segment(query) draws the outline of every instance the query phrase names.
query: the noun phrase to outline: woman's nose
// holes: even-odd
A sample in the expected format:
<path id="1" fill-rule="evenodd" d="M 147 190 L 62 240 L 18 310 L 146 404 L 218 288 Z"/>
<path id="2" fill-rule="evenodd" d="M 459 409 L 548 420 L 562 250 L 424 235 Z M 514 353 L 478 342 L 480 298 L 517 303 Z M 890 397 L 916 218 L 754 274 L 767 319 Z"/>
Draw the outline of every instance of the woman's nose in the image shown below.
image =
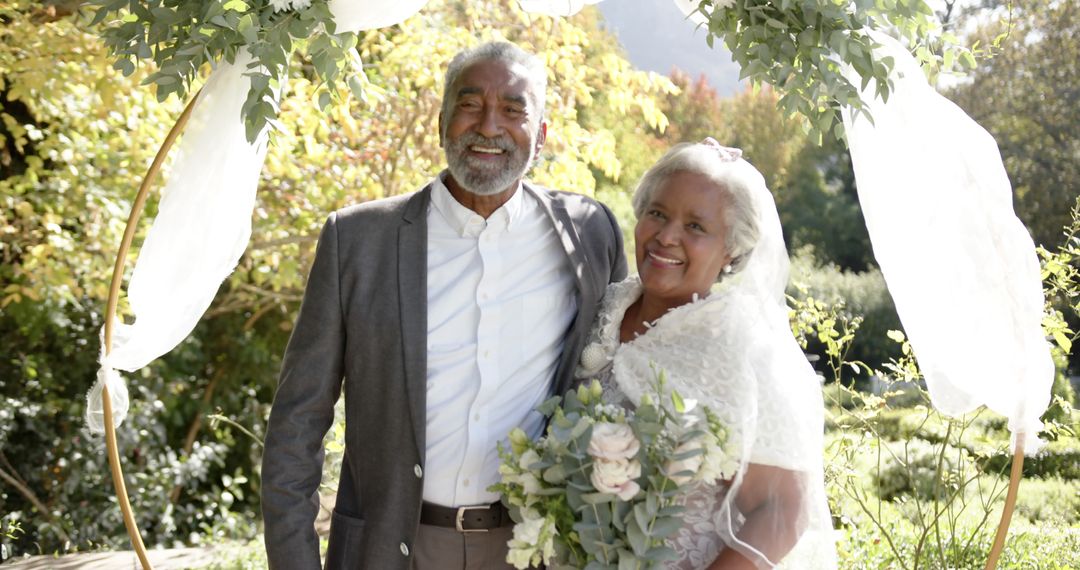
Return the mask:
<path id="1" fill-rule="evenodd" d="M 680 233 L 678 225 L 671 223 L 665 223 L 660 229 L 656 236 L 657 241 L 661 244 L 667 246 L 672 245 L 676 245 L 679 243 Z"/>

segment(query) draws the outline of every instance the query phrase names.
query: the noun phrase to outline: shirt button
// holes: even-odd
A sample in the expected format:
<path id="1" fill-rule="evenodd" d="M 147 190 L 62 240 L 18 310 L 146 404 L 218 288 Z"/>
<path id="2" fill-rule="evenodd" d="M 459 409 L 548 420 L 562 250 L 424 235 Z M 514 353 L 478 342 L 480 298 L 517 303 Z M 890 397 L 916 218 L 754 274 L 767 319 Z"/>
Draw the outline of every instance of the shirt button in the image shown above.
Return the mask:
<path id="1" fill-rule="evenodd" d="M 419 464 L 415 464 L 417 465 L 414 465 L 414 472 L 416 477 L 418 478 L 422 478 L 423 474 L 423 470 Z"/>
<path id="2" fill-rule="evenodd" d="M 478 413 L 477 412 L 474 416 L 474 420 L 476 421 L 480 421 L 480 414 Z"/>
<path id="3" fill-rule="evenodd" d="M 470 481 L 469 479 L 465 479 L 463 482 L 463 486 L 468 487 L 470 483 Z"/>
<path id="4" fill-rule="evenodd" d="M 405 556 L 409 556 L 409 549 L 407 545 L 403 542 L 401 543 L 400 544 L 400 549 L 401 553 Z"/>
<path id="5" fill-rule="evenodd" d="M 489 358 L 490 356 L 490 352 L 489 350 L 485 350 L 483 353 L 483 357 L 485 358 Z"/>

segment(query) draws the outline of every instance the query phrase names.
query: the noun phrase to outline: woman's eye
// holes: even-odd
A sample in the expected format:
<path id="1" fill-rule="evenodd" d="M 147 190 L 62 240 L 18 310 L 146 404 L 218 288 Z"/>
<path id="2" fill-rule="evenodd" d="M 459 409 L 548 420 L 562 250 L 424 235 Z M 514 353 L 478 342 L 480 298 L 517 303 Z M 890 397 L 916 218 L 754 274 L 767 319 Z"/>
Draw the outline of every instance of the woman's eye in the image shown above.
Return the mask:
<path id="1" fill-rule="evenodd" d="M 688 223 L 688 228 L 694 231 L 700 232 L 704 232 L 705 228 L 699 224 L 694 222 L 693 222 L 689 224 Z"/>
<path id="2" fill-rule="evenodd" d="M 663 213 L 658 210 L 652 209 L 654 210 L 648 210 L 646 213 L 647 216 L 652 217 L 658 218 L 662 218 L 664 217 Z"/>

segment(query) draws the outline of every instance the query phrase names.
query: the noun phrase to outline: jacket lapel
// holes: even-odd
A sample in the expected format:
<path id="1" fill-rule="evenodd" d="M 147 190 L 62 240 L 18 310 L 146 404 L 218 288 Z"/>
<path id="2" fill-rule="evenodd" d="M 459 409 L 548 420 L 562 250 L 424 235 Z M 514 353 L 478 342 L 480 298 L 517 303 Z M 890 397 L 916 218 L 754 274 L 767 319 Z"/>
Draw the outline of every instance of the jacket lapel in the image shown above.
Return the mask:
<path id="1" fill-rule="evenodd" d="M 554 202 L 548 193 L 543 189 L 524 184 L 524 188 L 539 201 L 548 217 L 554 225 L 555 229 L 570 262 L 574 276 L 579 299 L 579 303 L 584 289 L 584 273 L 587 262 L 586 254 L 580 243 L 580 239 L 576 229 L 563 204 Z"/>
<path id="2" fill-rule="evenodd" d="M 572 346 L 583 326 L 588 327 L 592 323 L 582 323 L 580 318 L 581 310 L 585 303 L 595 303 L 597 300 L 591 298 L 585 285 L 585 270 L 588 260 L 576 228 L 563 204 L 553 201 L 546 190 L 525 185 L 525 189 L 535 196 L 552 222 L 564 248 L 573 272 L 576 286 L 578 313 L 571 325 L 571 330 L 564 342 L 564 350 L 556 371 L 554 388 L 556 394 L 561 395 L 569 388 L 577 357 L 576 351 Z"/>
<path id="3" fill-rule="evenodd" d="M 398 235 L 398 270 L 399 304 L 405 375 L 405 384 L 416 444 L 420 457 L 424 460 L 426 426 L 427 286 L 427 212 L 430 201 L 430 185 L 415 194 L 406 205 Z"/>

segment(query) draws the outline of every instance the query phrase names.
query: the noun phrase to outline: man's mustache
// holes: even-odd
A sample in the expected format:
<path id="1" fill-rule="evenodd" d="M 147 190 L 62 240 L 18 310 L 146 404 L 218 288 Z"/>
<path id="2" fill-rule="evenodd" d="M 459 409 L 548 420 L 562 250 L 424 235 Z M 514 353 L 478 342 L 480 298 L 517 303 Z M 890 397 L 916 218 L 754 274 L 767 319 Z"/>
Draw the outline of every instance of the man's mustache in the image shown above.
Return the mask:
<path id="1" fill-rule="evenodd" d="M 464 148 L 472 146 L 479 146 L 499 149 L 510 153 L 517 149 L 513 142 L 508 136 L 502 136 L 490 138 L 474 133 L 464 133 L 455 141 L 455 145 L 459 148 Z"/>

